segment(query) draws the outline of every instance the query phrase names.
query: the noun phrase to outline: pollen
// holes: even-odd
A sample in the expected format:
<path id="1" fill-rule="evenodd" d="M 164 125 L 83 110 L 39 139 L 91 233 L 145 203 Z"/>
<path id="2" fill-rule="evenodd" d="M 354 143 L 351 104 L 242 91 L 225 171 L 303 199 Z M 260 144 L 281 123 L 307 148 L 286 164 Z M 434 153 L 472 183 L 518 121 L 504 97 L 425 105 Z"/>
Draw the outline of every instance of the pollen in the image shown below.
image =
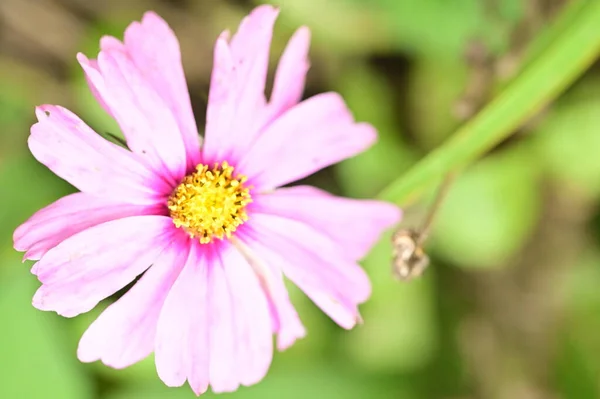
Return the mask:
<path id="1" fill-rule="evenodd" d="M 234 176 L 234 168 L 226 162 L 215 163 L 214 168 L 202 164 L 198 165 L 195 172 L 186 176 L 169 197 L 167 205 L 173 222 L 177 228 L 182 228 L 193 238 L 197 238 L 200 243 L 206 244 L 218 239 L 230 238 L 239 226 L 249 219 L 245 207 L 252 201 L 249 189 L 245 184 L 247 180 L 246 176 L 238 174 Z"/>

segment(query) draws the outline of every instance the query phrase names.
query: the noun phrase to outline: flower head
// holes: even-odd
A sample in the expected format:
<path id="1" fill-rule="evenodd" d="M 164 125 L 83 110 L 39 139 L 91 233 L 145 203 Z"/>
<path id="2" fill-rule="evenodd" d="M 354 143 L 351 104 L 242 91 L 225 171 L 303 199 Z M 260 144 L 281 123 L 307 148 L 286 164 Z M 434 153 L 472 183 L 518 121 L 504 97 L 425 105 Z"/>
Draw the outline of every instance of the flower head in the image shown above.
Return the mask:
<path id="1" fill-rule="evenodd" d="M 35 307 L 71 318 L 86 311 L 142 275 L 129 291 L 109 307 L 91 324 L 79 343 L 78 356 L 84 362 L 99 360 L 115 368 L 126 367 L 154 353 L 159 376 L 168 386 L 180 386 L 187 380 L 197 395 L 211 388 L 220 393 L 262 380 L 272 359 L 272 335 L 277 334 L 277 348 L 283 350 L 306 333 L 284 287 L 283 275 L 296 284 L 341 327 L 352 328 L 359 318 L 358 305 L 370 296 L 370 282 L 358 263 L 385 229 L 399 220 L 398 208 L 382 202 L 339 198 L 310 186 L 280 187 L 365 150 L 376 138 L 372 126 L 356 122 L 338 94 L 324 93 L 300 102 L 308 65 L 309 30 L 302 27 L 294 34 L 280 59 L 269 101 L 264 96 L 272 29 L 279 10 L 262 5 L 245 18 L 233 38 L 224 33 L 216 41 L 204 139 L 201 145 L 186 86 L 178 41 L 166 23 L 152 11 L 126 29 L 124 41 L 104 36 L 97 60 L 77 55 L 91 89 L 101 106 L 118 122 L 126 139 L 127 149 L 103 139 L 74 114 L 59 106 L 45 105 L 36 108 L 37 122 L 31 129 L 28 146 L 39 161 L 80 190 L 37 212 L 14 232 L 15 249 L 26 252 L 25 259 L 37 260 L 32 270 L 42 284 L 32 300 Z"/>

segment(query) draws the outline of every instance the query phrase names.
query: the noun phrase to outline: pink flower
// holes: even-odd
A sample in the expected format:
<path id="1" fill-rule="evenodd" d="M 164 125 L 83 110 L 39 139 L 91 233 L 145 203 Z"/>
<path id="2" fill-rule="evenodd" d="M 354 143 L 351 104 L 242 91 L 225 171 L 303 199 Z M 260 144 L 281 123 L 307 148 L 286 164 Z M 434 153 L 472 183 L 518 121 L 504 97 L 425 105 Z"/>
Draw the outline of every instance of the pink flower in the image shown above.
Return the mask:
<path id="1" fill-rule="evenodd" d="M 277 349 L 284 350 L 306 334 L 284 286 L 283 274 L 297 285 L 340 326 L 351 329 L 359 319 L 358 306 L 370 296 L 369 279 L 357 263 L 373 245 L 382 231 L 398 221 L 401 213 L 395 206 L 377 201 L 342 199 L 310 186 L 280 187 L 360 152 L 372 144 L 377 134 L 371 125 L 355 122 L 339 94 L 324 93 L 299 103 L 308 66 L 309 29 L 301 27 L 291 39 L 279 63 L 272 93 L 267 103 L 264 92 L 272 29 L 279 10 L 262 5 L 245 18 L 233 38 L 224 32 L 216 42 L 204 142 L 201 146 L 182 70 L 178 41 L 166 23 L 152 11 L 126 29 L 124 41 L 104 36 L 97 61 L 78 55 L 91 89 L 101 105 L 118 122 L 126 138 L 129 150 L 103 139 L 74 114 L 60 106 L 44 105 L 36 109 L 38 121 L 31 129 L 28 146 L 39 161 L 80 190 L 37 212 L 14 232 L 15 249 L 26 252 L 25 259 L 37 260 L 32 270 L 42 284 L 32 300 L 35 307 L 69 317 L 88 311 L 142 274 L 140 280 L 121 298 L 107 308 L 82 336 L 77 355 L 84 363 L 99 360 L 114 368 L 124 368 L 154 353 L 158 375 L 168 386 L 180 386 L 187 380 L 196 394 L 204 393 L 210 384 L 214 392 L 234 391 L 238 386 L 254 384 L 265 376 L 272 358 L 272 333 L 277 334 Z"/>

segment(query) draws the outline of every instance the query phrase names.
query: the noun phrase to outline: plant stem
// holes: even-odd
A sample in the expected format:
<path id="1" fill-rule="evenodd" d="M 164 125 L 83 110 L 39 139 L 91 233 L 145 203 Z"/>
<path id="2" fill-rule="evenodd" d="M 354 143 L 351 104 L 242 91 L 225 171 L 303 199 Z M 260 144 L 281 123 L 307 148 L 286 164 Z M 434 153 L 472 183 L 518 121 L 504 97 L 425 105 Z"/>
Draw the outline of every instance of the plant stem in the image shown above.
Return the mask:
<path id="1" fill-rule="evenodd" d="M 538 52 L 539 45 L 532 44 L 538 54 L 506 88 L 486 107 L 450 137 L 446 142 L 423 158 L 406 173 L 388 186 L 377 197 L 403 206 L 413 200 L 429 185 L 442 180 L 445 175 L 465 166 L 483 154 L 512 133 L 528 119 L 555 98 L 571 84 L 594 62 L 600 51 L 600 0 L 590 0 L 583 5 L 577 5 L 580 9 L 575 18 L 570 16 L 568 26 L 562 27 L 560 34 L 543 50 Z M 562 13 L 573 12 L 568 6 Z M 542 35 L 547 42 L 548 35 Z"/>

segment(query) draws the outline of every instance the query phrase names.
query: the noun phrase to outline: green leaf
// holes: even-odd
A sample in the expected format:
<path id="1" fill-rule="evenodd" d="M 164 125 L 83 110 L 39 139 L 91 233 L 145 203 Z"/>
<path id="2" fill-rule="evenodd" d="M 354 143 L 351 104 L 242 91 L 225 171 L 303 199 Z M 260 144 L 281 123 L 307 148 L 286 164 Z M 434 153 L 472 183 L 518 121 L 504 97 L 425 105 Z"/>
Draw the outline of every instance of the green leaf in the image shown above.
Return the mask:
<path id="1" fill-rule="evenodd" d="M 0 218 L 3 228 L 0 232 L 0 241 L 9 238 L 16 227 L 27 219 L 35 212 L 71 191 L 72 189 L 69 185 L 53 175 L 46 167 L 40 164 L 29 154 L 15 153 L 0 164 L 0 187 L 7 190 L 8 195 L 3 196 L 0 211 Z"/>
<path id="2" fill-rule="evenodd" d="M 579 259 L 570 267 L 559 292 L 560 296 L 558 300 L 567 311 L 562 322 L 560 338 L 558 342 L 558 357 L 554 369 L 554 383 L 564 398 L 591 398 L 598 397 L 600 390 L 598 383 L 598 375 L 600 375 L 600 359 L 595 355 L 600 349 L 600 342 L 598 338 L 598 331 L 600 327 L 600 320 L 597 316 L 600 312 L 600 291 L 598 287 L 600 283 L 600 253 L 597 248 L 587 247 L 580 255 Z"/>
<path id="3" fill-rule="evenodd" d="M 567 333 L 560 342 L 560 346 L 557 354 L 558 362 L 553 380 L 556 387 L 561 396 L 565 398 L 597 398 L 600 392 L 597 386 L 597 370 L 593 370 L 589 365 L 591 356 L 587 348 L 583 348 L 579 339 Z"/>
<path id="4" fill-rule="evenodd" d="M 541 202 L 536 159 L 530 156 L 527 148 L 513 149 L 487 157 L 466 170 L 450 187 L 447 197 L 440 210 L 434 226 L 435 232 L 432 238 L 436 253 L 460 266 L 480 268 L 504 265 L 507 259 L 522 247 L 532 232 L 538 220 Z"/>
<path id="5" fill-rule="evenodd" d="M 378 0 L 373 2 L 384 11 L 381 17 L 381 22 L 393 32 L 394 41 L 403 49 L 426 57 L 447 58 L 454 58 L 463 52 L 468 41 L 476 38 L 484 41 L 495 53 L 506 48 L 509 37 L 508 30 L 523 13 L 523 7 L 518 0 L 502 0 L 493 18 L 483 1 L 476 0 L 454 0 L 450 1 L 430 0 Z"/>
<path id="6" fill-rule="evenodd" d="M 534 41 L 528 46 L 522 57 L 518 70 L 522 71 L 529 67 L 542 53 L 564 34 L 580 15 L 582 12 L 586 12 L 584 6 L 590 0 L 571 0 L 565 7 L 559 15 L 555 19 L 552 25 L 551 25 L 541 32 L 537 34 Z"/>
<path id="7" fill-rule="evenodd" d="M 449 172 L 462 167 L 483 154 L 512 133 L 530 117 L 555 98 L 564 90 L 594 62 L 600 50 L 600 1 L 592 1 L 586 3 L 582 10 L 550 45 L 485 108 L 475 117 L 456 132 L 441 146 L 429 154 L 405 174 L 390 185 L 380 193 L 379 198 L 402 204 L 410 203 L 426 186 L 438 182 Z"/>
<path id="8" fill-rule="evenodd" d="M 577 90 L 566 95 L 535 130 L 534 140 L 536 153 L 549 171 L 564 186 L 592 197 L 600 197 L 600 158 L 597 154 L 600 147 L 600 100 L 597 95 L 600 91 L 600 79 L 585 79 L 576 88 Z"/>
<path id="9" fill-rule="evenodd" d="M 36 278 L 29 273 L 30 264 L 25 265 L 20 262 L 20 256 L 12 250 L 8 250 L 0 255 L 1 272 L 0 285 L 0 313 L 3 319 L 0 347 L 0 368 L 2 372 L 2 382 L 0 386 L 0 398 L 45 398 L 78 399 L 91 397 L 93 389 L 90 379 L 82 371 L 74 353 L 65 342 L 58 316 L 53 313 L 39 311 L 31 306 L 31 299 L 38 284 Z"/>

